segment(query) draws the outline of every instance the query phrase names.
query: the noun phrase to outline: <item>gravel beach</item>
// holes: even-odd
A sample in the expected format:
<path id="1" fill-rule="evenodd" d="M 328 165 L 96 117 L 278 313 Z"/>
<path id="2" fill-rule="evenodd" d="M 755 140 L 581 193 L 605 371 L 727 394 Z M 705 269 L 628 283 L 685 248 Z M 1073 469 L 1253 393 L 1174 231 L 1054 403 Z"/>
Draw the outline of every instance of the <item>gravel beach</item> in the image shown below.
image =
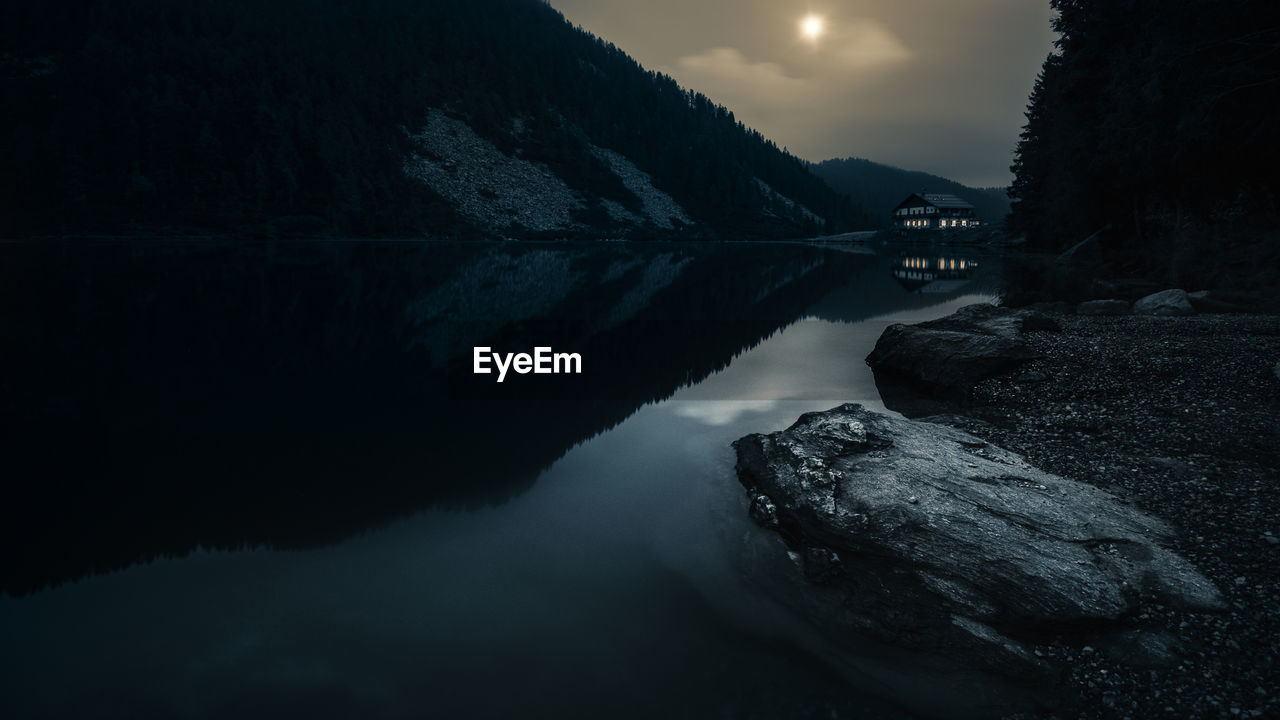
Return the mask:
<path id="1" fill-rule="evenodd" d="M 1172 549 L 1189 559 L 1223 591 L 1228 607 L 1221 613 L 1195 613 L 1160 606 L 1127 621 L 1151 634 L 1150 652 L 1141 656 L 1049 638 L 1036 651 L 1069 667 L 1069 701 L 1059 717 L 1106 718 L 1215 718 L 1280 717 L 1280 418 L 1280 317 L 1269 315 L 1201 315 L 1189 317 L 1091 317 L 1063 315 L 1060 332 L 1034 331 L 1023 336 L 1042 357 L 1007 375 L 980 383 L 973 391 L 973 404 L 955 424 L 989 441 L 1022 454 L 1041 469 L 1098 486 L 1169 522 L 1175 531 Z"/>

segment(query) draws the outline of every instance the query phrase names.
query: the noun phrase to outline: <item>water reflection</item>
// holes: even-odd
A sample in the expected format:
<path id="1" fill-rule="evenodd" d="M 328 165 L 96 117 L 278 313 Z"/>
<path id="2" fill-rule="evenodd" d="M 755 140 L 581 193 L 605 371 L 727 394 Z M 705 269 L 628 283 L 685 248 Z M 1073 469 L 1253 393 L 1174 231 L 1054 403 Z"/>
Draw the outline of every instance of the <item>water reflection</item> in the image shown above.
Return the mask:
<path id="1" fill-rule="evenodd" d="M 960 291 L 969 281 L 979 269 L 979 263 L 971 257 L 944 256 L 928 257 L 916 255 L 903 255 L 898 257 L 892 269 L 893 276 L 902 287 L 910 292 L 926 294 L 945 294 Z"/>
<path id="2" fill-rule="evenodd" d="M 26 430 L 8 415 L 10 469 L 34 490 L 29 501 L 5 507 L 5 588 L 22 591 L 98 569 L 131 568 L 17 598 L 0 598 L 0 690 L 12 715 L 206 717 L 475 715 L 712 715 L 903 717 L 902 703 L 933 714 L 956 699 L 931 677 L 828 643 L 750 584 L 742 563 L 764 537 L 747 520 L 728 442 L 746 433 L 784 428 L 803 412 L 850 401 L 878 406 L 874 379 L 862 360 L 885 325 L 939 315 L 978 296 L 908 294 L 887 271 L 892 259 L 791 246 L 389 247 L 308 248 L 98 248 L 89 254 L 9 249 L 30 281 L 0 291 L 46 320 L 39 327 L 9 313 L 0 326 L 29 349 L 1 361 L 39 382 L 4 386 L 6 407 L 29 407 Z M 583 353 L 587 375 L 523 377 L 538 384 L 482 382 L 465 371 L 470 344 L 515 350 L 546 344 Z M 214 552 L 247 545 L 290 549 Z"/>
<path id="3" fill-rule="evenodd" d="M 3 449 L 9 481 L 25 490 L 24 502 L 0 505 L 4 548 L 25 548 L 6 559 L 0 591 L 25 592 L 58 581 L 200 547 L 308 547 L 363 531 L 432 504 L 475 506 L 502 500 L 523 489 L 565 450 L 621 421 L 638 408 L 727 365 L 734 356 L 793 319 L 799 308 L 866 269 L 868 257 L 790 246 L 741 252 L 720 246 L 474 246 L 343 243 L 320 245 L 180 245 L 3 246 L 11 281 L 0 289 L 0 322 L 7 350 L 0 358 Z M 583 354 L 586 372 L 579 376 L 522 376 L 501 384 L 471 373 L 471 348 L 478 343 L 513 353 L 546 345 Z"/>

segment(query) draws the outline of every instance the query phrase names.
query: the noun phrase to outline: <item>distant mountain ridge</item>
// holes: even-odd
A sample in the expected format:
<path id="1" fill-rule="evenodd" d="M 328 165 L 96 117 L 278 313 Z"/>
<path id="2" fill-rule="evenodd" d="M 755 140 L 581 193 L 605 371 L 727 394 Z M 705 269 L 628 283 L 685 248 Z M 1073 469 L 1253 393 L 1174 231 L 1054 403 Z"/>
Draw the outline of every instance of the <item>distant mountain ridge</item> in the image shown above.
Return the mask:
<path id="1" fill-rule="evenodd" d="M 956 195 L 974 205 L 976 217 L 988 225 L 1001 224 L 1010 210 L 1010 201 L 1004 188 L 972 188 L 942 177 L 923 172 L 906 170 L 860 158 L 831 159 L 810 166 L 813 172 L 838 192 L 846 194 L 856 199 L 871 217 L 871 222 L 875 227 L 886 228 L 892 225 L 891 212 L 898 204 L 912 193 L 944 193 Z"/>
<path id="2" fill-rule="evenodd" d="M 0 8 L 0 147 L 5 151 L 0 181 L 0 236 L 207 230 L 216 234 L 489 237 L 776 238 L 864 228 L 870 217 L 811 173 L 807 164 L 736 120 L 732 112 L 664 75 L 645 70 L 623 51 L 575 26 L 541 0 L 334 0 L 318 3 L 301 0 L 52 0 L 17 0 Z"/>

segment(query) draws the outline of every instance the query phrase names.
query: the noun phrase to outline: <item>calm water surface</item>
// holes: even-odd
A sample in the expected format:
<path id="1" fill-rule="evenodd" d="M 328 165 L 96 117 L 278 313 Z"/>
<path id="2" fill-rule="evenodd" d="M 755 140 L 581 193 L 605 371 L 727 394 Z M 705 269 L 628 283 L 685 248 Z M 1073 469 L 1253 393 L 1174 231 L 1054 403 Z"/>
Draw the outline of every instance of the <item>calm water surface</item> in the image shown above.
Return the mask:
<path id="1" fill-rule="evenodd" d="M 730 443 L 744 434 L 785 428 L 801 413 L 852 401 L 883 410 L 871 373 L 862 361 L 886 324 L 925 320 L 991 297 L 992 276 L 983 272 L 922 278 L 919 259 L 976 261 L 974 254 L 880 250 L 874 255 L 792 246 L 699 249 L 588 247 L 351 250 L 272 249 L 248 259 L 227 249 L 97 247 L 92 268 L 72 252 L 0 251 L 29 280 L 6 299 L 60 305 L 35 319 L 6 310 L 7 338 L 31 349 L 5 369 L 36 374 L 35 388 L 6 385 L 7 400 L 36 408 L 9 486 L 18 527 L 7 536 L 6 595 L 0 598 L 0 692 L 6 717 L 395 717 L 518 716 L 895 717 L 968 713 L 953 687 L 870 650 L 831 647 L 742 568 L 746 549 L 779 551 L 775 541 L 748 520 Z M 584 353 L 582 377 L 519 377 L 482 385 L 463 370 L 470 347 L 481 342 L 515 352 L 541 343 Z M 53 459 L 37 451 L 47 445 L 94 457 Z"/>

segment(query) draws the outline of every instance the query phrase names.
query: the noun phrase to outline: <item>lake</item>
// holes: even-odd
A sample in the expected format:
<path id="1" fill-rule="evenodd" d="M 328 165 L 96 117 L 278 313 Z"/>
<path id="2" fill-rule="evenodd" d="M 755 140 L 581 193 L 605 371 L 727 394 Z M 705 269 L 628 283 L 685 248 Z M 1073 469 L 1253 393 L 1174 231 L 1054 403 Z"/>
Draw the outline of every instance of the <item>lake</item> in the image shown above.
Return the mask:
<path id="1" fill-rule="evenodd" d="M 983 715 L 1006 697 L 999 683 L 882 647 L 835 647 L 777 599 L 767 567 L 787 560 L 779 541 L 749 521 L 730 443 L 745 434 L 783 429 L 803 413 L 853 401 L 884 410 L 865 357 L 887 324 L 927 320 L 996 295 L 999 262 L 970 250 L 790 244 L 446 244 L 403 242 L 245 243 L 103 242 L 0 245 L 0 328 L 6 501 L 0 603 L 0 689 L 6 717 L 397 717 L 518 716 L 881 717 Z M 545 346 L 582 356 L 582 374 L 485 376 L 470 372 L 476 345 L 514 353 Z"/>

